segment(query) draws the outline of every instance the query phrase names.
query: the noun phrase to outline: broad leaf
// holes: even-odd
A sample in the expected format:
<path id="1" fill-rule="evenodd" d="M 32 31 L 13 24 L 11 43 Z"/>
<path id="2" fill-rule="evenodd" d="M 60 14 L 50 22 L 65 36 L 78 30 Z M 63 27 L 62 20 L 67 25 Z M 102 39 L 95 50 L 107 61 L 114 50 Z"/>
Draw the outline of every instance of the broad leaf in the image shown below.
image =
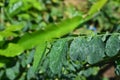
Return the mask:
<path id="1" fill-rule="evenodd" d="M 84 18 L 81 16 L 77 16 L 70 19 L 65 20 L 57 24 L 52 24 L 46 27 L 44 31 L 37 31 L 30 34 L 27 34 L 21 37 L 21 38 L 16 45 L 15 43 L 14 46 L 11 45 L 11 42 L 9 45 L 5 50 L 0 50 L 0 55 L 6 56 L 9 57 L 13 57 L 20 54 L 22 52 L 27 49 L 30 49 L 37 46 L 38 45 L 47 41 L 49 41 L 53 39 L 54 38 L 60 38 L 62 36 L 71 32 L 79 25 L 83 23 L 93 17 L 91 16 L 97 12 L 97 10 L 93 11 L 95 10 L 92 11 L 92 7 L 91 9 L 88 16 L 85 18 Z M 14 6 L 14 8 L 10 10 L 11 15 L 12 14 L 21 7 L 22 3 L 23 2 L 18 2 L 18 3 L 14 4 L 13 8 Z M 19 44 L 19 49 L 21 50 L 15 50 L 15 47 L 13 47 L 16 46 L 17 46 L 17 49 Z M 103 8 L 101 7 L 103 6 L 99 7 L 99 9 Z M 103 1 L 104 0 L 100 0 L 100 2 Z M 94 4 L 97 5 L 99 2 L 99 0 L 98 3 Z M 16 4 L 17 4 L 19 5 L 17 6 Z M 12 55 L 9 55 L 10 54 Z"/>
<path id="2" fill-rule="evenodd" d="M 72 41 L 72 42 L 70 46 L 70 56 L 72 60 L 78 60 L 78 58 L 81 62 L 82 61 L 86 59 L 89 52 L 89 48 L 87 47 L 89 47 L 88 42 L 84 37 L 78 37 L 76 38 Z"/>
<path id="3" fill-rule="evenodd" d="M 83 37 L 79 37 L 74 40 L 73 41 L 71 44 L 70 49 L 70 56 L 72 60 L 77 60 L 77 59 L 81 61 L 85 61 L 84 60 L 91 64 L 95 63 L 101 60 L 102 60 L 102 59 L 105 55 L 104 54 L 105 52 L 104 43 L 103 43 L 101 38 L 99 37 L 93 37 L 93 39 L 87 40 L 87 38 Z"/>
<path id="4" fill-rule="evenodd" d="M 87 58 L 88 63 L 93 64 L 98 62 L 102 60 L 105 55 L 104 52 L 105 54 L 105 47 L 101 37 L 97 36 L 93 37 L 93 39 L 89 41 L 89 54 Z"/>
<path id="5" fill-rule="evenodd" d="M 21 38 L 18 43 L 19 44 L 25 48 L 23 49 L 29 49 L 38 45 L 39 44 L 44 43 L 44 42 L 52 40 L 54 38 L 59 38 L 64 35 L 68 33 L 73 31 L 73 29 L 75 29 L 79 24 L 84 22 L 83 18 L 80 16 L 78 16 L 71 19 L 68 19 L 64 21 L 63 21 L 60 23 L 56 24 L 52 24 L 46 27 L 45 30 L 42 31 L 42 30 L 35 32 L 31 34 L 27 34 L 22 37 Z"/>

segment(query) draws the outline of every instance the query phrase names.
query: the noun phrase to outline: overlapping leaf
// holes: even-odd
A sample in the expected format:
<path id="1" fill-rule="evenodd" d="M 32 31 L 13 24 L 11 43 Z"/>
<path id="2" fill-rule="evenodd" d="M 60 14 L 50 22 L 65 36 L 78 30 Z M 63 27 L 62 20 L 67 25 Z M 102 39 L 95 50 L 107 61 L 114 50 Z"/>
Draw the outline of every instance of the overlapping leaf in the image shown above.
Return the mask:
<path id="1" fill-rule="evenodd" d="M 37 46 L 36 51 L 34 55 L 33 68 L 33 72 L 37 71 L 39 64 L 41 64 L 41 61 L 46 48 L 46 43 L 42 43 L 44 44 L 39 44 L 41 45 Z"/>
<path id="2" fill-rule="evenodd" d="M 19 54 L 23 52 L 24 50 L 29 49 L 30 49 L 37 46 L 39 44 L 43 43 L 43 42 L 52 40 L 54 38 L 59 38 L 64 35 L 71 32 L 72 31 L 80 24 L 81 24 L 87 20 L 93 17 L 90 17 L 97 12 L 96 10 L 91 13 L 93 14 L 91 14 L 85 18 L 82 18 L 82 16 L 77 16 L 71 19 L 69 19 L 65 20 L 60 23 L 56 24 L 52 24 L 47 27 L 44 31 L 39 31 L 29 34 L 27 34 L 21 37 L 21 38 L 16 45 L 15 43 L 14 46 L 18 46 L 19 44 L 19 48 L 21 47 L 20 51 L 19 49 L 15 49 L 15 47 L 9 46 L 4 50 L 0 50 L 1 51 L 0 54 L 4 56 L 11 57 L 18 55 Z M 102 0 L 99 1 L 95 4 L 101 3 L 101 5 L 103 5 L 106 3 L 101 1 L 104 1 Z M 12 56 L 10 55 L 9 56 L 8 53 L 9 51 L 12 53 L 9 53 L 10 54 L 12 54 Z M 93 8 L 91 8 L 89 13 L 90 13 Z M 100 9 L 103 7 L 101 6 L 98 8 Z M 14 8 L 16 9 L 18 7 L 20 7 L 18 6 L 16 7 Z M 21 7 L 21 3 L 20 1 L 20 5 Z M 11 49 L 9 48 L 12 47 Z"/>
<path id="3" fill-rule="evenodd" d="M 99 37 L 92 37 L 94 38 L 89 41 L 84 37 L 79 37 L 74 40 L 73 41 L 71 44 L 70 49 L 70 56 L 72 60 L 77 60 L 77 59 L 81 61 L 85 61 L 84 60 L 89 63 L 92 64 L 97 62 L 101 60 L 102 60 L 102 59 L 105 55 L 104 54 L 105 52 L 104 43 L 103 43 L 101 38 Z"/>
<path id="4" fill-rule="evenodd" d="M 68 45 L 67 40 L 63 40 L 65 39 L 61 40 L 63 39 L 59 40 L 53 44 L 53 46 L 50 53 L 50 67 L 51 71 L 55 74 L 59 74 L 61 72 L 63 63 L 67 62 L 66 61 L 66 58 Z"/>

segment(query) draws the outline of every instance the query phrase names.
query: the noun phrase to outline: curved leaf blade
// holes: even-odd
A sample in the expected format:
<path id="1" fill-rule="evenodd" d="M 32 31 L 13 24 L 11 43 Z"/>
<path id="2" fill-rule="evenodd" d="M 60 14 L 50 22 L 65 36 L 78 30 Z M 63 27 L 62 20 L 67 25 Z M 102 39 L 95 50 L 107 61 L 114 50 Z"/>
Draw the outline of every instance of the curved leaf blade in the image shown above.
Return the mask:
<path id="1" fill-rule="evenodd" d="M 108 0 L 100 0 L 98 1 L 94 4 L 92 6 L 88 13 L 88 15 L 93 15 L 101 9 L 105 4 Z"/>
<path id="2" fill-rule="evenodd" d="M 33 68 L 34 73 L 36 71 L 37 71 L 39 65 L 44 54 L 46 47 L 46 43 L 42 43 L 44 44 L 40 44 L 36 47 L 36 51 L 34 55 Z"/>
<path id="3" fill-rule="evenodd" d="M 5 49 L 0 49 L 0 55 L 8 57 L 13 57 L 19 55 L 23 52 L 24 49 L 20 46 L 17 44 L 9 43 L 8 47 Z"/>

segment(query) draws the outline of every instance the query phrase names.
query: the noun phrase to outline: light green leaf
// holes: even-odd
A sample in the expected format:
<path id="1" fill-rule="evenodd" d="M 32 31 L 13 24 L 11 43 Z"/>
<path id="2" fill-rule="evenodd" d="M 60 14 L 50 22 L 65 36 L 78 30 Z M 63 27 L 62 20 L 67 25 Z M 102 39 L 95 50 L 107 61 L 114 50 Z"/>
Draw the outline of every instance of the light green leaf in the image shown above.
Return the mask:
<path id="1" fill-rule="evenodd" d="M 25 26 L 23 25 L 25 24 L 21 23 L 16 24 L 18 23 L 14 24 L 10 24 L 9 26 L 6 26 L 6 29 L 2 31 L 0 31 L 0 39 L 3 39 L 5 37 L 12 37 L 10 36 L 16 37 L 19 35 L 13 32 L 15 31 L 19 31 L 23 29 L 22 28 Z"/>
<path id="2" fill-rule="evenodd" d="M 88 15 L 93 15 L 97 12 L 100 11 L 100 10 L 105 4 L 108 0 L 99 0 L 95 3 L 94 3 L 88 13 Z"/>
<path id="3" fill-rule="evenodd" d="M 9 43 L 8 47 L 5 49 L 0 49 L 0 55 L 8 57 L 13 57 L 19 55 L 23 52 L 23 48 L 17 44 Z"/>
<path id="4" fill-rule="evenodd" d="M 85 18 L 84 18 L 81 16 L 77 16 L 70 19 L 64 20 L 61 22 L 57 24 L 52 24 L 46 27 L 45 30 L 41 31 L 42 30 L 34 32 L 30 34 L 27 34 L 21 37 L 21 38 L 16 45 L 15 44 L 13 45 L 12 46 L 10 42 L 9 46 L 6 49 L 2 50 L 0 50 L 0 55 L 9 57 L 13 57 L 19 54 L 25 50 L 28 49 L 30 49 L 37 46 L 38 45 L 47 41 L 49 41 L 55 38 L 60 38 L 62 36 L 71 32 L 79 25 L 83 23 L 91 18 L 92 18 L 92 14 L 95 14 L 97 11 L 96 10 L 92 12 L 91 10 L 90 10 L 89 14 L 90 12 L 89 16 L 88 16 Z M 16 8 L 14 8 L 9 12 L 12 14 L 17 10 L 22 6 L 22 2 L 18 2 L 12 6 Z M 16 50 L 14 46 L 17 46 L 17 48 L 20 48 L 18 49 L 20 50 Z M 11 33 L 11 34 L 16 36 L 16 35 Z M 102 7 L 103 6 L 99 7 L 102 8 Z M 18 46 L 19 45 L 19 47 Z"/>
<path id="5" fill-rule="evenodd" d="M 30 34 L 27 34 L 22 37 L 21 38 L 18 42 L 18 44 L 22 46 L 23 47 L 25 48 L 23 49 L 29 49 L 34 47 L 38 45 L 39 44 L 43 43 L 47 41 L 49 41 L 55 38 L 60 38 L 60 37 L 73 31 L 77 26 L 85 21 L 81 16 L 76 16 L 78 17 L 73 17 L 75 18 L 65 20 L 60 23 L 56 24 L 52 24 L 46 27 L 45 30 L 41 31 L 43 30 L 35 32 L 34 32 Z"/>
<path id="6" fill-rule="evenodd" d="M 33 72 L 37 71 L 38 68 L 41 62 L 42 58 L 44 54 L 44 52 L 46 48 L 46 43 L 42 43 L 44 44 L 39 44 L 36 48 L 35 54 L 34 55 L 33 68 Z"/>
<path id="7" fill-rule="evenodd" d="M 23 5 L 23 2 L 21 1 L 19 1 L 15 3 L 10 5 L 9 11 L 8 11 L 10 15 L 11 16 L 12 16 L 18 13 Z"/>
<path id="8" fill-rule="evenodd" d="M 0 68 L 5 66 L 5 63 L 0 62 Z"/>

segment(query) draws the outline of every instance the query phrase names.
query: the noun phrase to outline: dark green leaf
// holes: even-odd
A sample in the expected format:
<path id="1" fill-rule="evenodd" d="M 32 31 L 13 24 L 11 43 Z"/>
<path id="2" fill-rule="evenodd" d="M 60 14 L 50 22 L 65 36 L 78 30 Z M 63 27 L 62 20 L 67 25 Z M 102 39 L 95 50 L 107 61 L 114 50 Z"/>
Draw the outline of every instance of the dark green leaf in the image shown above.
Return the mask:
<path id="1" fill-rule="evenodd" d="M 88 63 L 93 64 L 98 62 L 103 59 L 103 58 L 105 55 L 105 47 L 101 37 L 97 36 L 96 36 L 94 37 L 93 38 L 93 39 L 89 41 L 89 54 L 87 58 Z"/>
<path id="2" fill-rule="evenodd" d="M 120 50 L 120 39 L 118 35 L 114 35 L 114 34 L 107 40 L 106 45 L 106 54 L 111 57 L 116 55 Z"/>
<path id="3" fill-rule="evenodd" d="M 83 37 L 79 37 L 75 38 L 72 42 L 70 46 L 70 56 L 72 60 L 77 60 L 78 58 L 81 62 L 82 61 L 86 59 L 88 54 L 89 54 L 89 50 L 88 46 L 89 48 L 88 41 Z"/>
<path id="4" fill-rule="evenodd" d="M 61 72 L 63 63 L 67 62 L 66 61 L 67 48 L 68 46 L 67 40 L 63 39 L 61 39 L 59 40 L 54 43 L 50 53 L 50 65 L 49 63 L 51 71 L 55 74 L 59 74 Z"/>

